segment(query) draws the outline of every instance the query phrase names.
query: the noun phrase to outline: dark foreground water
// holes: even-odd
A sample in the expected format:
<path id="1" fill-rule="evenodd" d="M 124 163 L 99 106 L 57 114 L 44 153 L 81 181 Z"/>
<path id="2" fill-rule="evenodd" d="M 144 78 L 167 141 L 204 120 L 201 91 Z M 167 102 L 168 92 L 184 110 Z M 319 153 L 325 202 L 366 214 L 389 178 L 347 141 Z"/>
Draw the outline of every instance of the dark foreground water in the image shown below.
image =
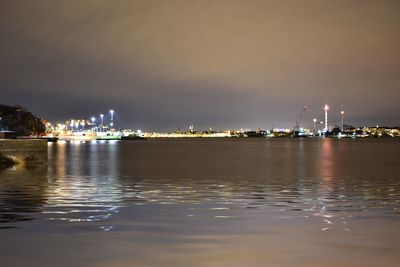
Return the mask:
<path id="1" fill-rule="evenodd" d="M 18 168 L 0 172 L 0 266 L 196 266 L 363 266 L 400 266 L 400 140 L 272 139 L 170 139 L 122 142 L 64 143 L 49 144 L 49 164 L 47 168 L 28 170 Z"/>

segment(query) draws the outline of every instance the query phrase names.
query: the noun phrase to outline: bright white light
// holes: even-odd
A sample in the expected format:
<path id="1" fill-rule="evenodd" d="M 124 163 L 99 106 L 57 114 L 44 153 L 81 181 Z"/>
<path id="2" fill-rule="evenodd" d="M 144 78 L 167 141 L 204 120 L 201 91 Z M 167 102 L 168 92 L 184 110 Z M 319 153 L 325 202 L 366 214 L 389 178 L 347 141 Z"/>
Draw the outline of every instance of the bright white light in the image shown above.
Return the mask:
<path id="1" fill-rule="evenodd" d="M 342 109 L 341 114 L 344 115 L 344 111 Z"/>
<path id="2" fill-rule="evenodd" d="M 104 116 L 104 114 L 100 114 L 101 124 L 101 126 L 103 126 Z"/>
<path id="3" fill-rule="evenodd" d="M 94 118 L 96 117 L 92 117 L 91 119 L 92 123 L 94 123 L 96 119 Z"/>
<path id="4" fill-rule="evenodd" d="M 110 110 L 111 121 L 110 125 L 112 128 L 113 124 L 113 120 L 114 110 Z"/>
<path id="5" fill-rule="evenodd" d="M 324 106 L 324 110 L 327 111 L 329 110 L 329 106 L 327 104 Z"/>

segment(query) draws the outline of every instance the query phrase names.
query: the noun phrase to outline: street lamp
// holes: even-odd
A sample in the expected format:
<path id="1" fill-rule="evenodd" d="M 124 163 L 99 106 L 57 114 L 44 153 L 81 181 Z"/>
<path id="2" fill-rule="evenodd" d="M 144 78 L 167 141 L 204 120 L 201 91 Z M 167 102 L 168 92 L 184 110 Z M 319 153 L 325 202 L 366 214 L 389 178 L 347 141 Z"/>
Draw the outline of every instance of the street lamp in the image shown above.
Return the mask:
<path id="1" fill-rule="evenodd" d="M 110 111 L 111 120 L 110 125 L 111 127 L 115 124 L 113 122 L 114 110 L 110 110 L 109 113 Z"/>
<path id="2" fill-rule="evenodd" d="M 103 122 L 104 124 L 104 114 L 100 114 L 101 125 L 100 126 L 100 131 L 103 132 L 104 126 Z"/>
<path id="3" fill-rule="evenodd" d="M 316 127 L 317 119 L 315 118 L 313 119 L 314 129 L 314 137 L 316 134 Z"/>
<path id="4" fill-rule="evenodd" d="M 340 113 L 341 113 L 341 119 L 342 133 L 344 130 L 344 113 L 345 113 L 343 109 Z"/>
<path id="5" fill-rule="evenodd" d="M 325 125 L 324 132 L 327 132 L 328 130 L 328 113 L 329 107 L 327 104 L 324 106 L 325 116 Z"/>
<path id="6" fill-rule="evenodd" d="M 96 121 L 95 117 L 91 117 L 92 127 L 94 131 L 95 129 L 95 119 Z"/>

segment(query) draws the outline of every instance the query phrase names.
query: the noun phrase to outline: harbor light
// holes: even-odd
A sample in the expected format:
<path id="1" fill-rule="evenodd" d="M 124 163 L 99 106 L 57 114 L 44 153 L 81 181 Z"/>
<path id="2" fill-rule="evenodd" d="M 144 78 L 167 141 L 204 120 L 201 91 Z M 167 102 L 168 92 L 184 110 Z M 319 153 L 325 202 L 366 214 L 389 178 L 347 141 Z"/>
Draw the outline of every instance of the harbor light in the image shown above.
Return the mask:
<path id="1" fill-rule="evenodd" d="M 113 121 L 114 114 L 114 110 L 111 110 L 109 111 L 110 113 L 111 120 L 110 124 L 111 128 L 114 124 Z"/>
<path id="2" fill-rule="evenodd" d="M 104 114 L 100 114 L 101 124 L 102 126 L 103 124 Z"/>
<path id="3" fill-rule="evenodd" d="M 329 107 L 327 104 L 324 106 L 325 116 L 325 123 L 324 132 L 327 132 L 328 130 L 328 113 Z"/>
<path id="4" fill-rule="evenodd" d="M 344 115 L 345 113 L 343 109 L 340 113 L 341 113 L 341 121 L 342 131 L 344 131 Z"/>
<path id="5" fill-rule="evenodd" d="M 91 117 L 92 125 L 92 126 L 93 131 L 96 131 L 96 127 L 95 124 L 96 118 L 95 117 Z"/>
<path id="6" fill-rule="evenodd" d="M 316 128 L 317 120 L 316 118 L 313 119 L 314 131 L 314 135 L 316 134 L 317 126 Z"/>

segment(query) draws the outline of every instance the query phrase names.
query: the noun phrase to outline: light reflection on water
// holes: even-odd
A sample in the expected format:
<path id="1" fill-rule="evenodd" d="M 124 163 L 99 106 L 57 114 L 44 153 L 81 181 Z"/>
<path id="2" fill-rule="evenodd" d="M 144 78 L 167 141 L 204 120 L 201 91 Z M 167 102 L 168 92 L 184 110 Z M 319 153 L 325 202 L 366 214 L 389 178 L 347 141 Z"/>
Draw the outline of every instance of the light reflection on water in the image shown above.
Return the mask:
<path id="1" fill-rule="evenodd" d="M 171 205 L 187 204 L 200 206 L 192 209 L 207 209 L 211 211 L 274 207 L 283 212 L 302 212 L 304 216 L 320 216 L 324 218 L 331 218 L 335 212 L 362 212 L 372 209 L 390 212 L 397 211 L 400 200 L 399 189 L 398 169 L 392 165 L 393 176 L 384 175 L 380 170 L 391 171 L 375 163 L 374 173 L 363 171 L 366 165 L 352 165 L 375 153 L 372 146 L 386 146 L 390 148 L 387 152 L 389 157 L 396 144 L 359 143 L 372 148 L 368 155 L 358 154 L 361 159 L 355 160 L 351 158 L 355 151 L 349 149 L 356 141 L 340 141 L 328 139 L 320 141 L 300 140 L 240 142 L 218 141 L 179 142 L 157 141 L 142 143 L 127 142 L 123 143 L 74 143 L 51 144 L 49 149 L 50 157 L 48 170 L 19 171 L 7 171 L 2 173 L 1 187 L 3 191 L 1 199 L 2 223 L 39 218 L 43 219 L 75 221 L 95 221 L 108 219 L 120 206 L 129 207 L 152 204 Z M 358 169 L 359 174 L 366 177 L 346 177 L 345 169 Z M 322 219 L 328 224 L 332 224 L 332 220 Z"/>
<path id="2" fill-rule="evenodd" d="M 185 231 L 201 236 L 203 227 L 217 235 L 227 231 L 232 234 L 244 232 L 257 232 L 262 225 L 309 225 L 312 231 L 329 231 L 350 232 L 359 220 L 375 219 L 397 223 L 400 214 L 399 143 L 392 140 L 304 140 L 284 139 L 180 140 L 153 140 L 133 142 L 111 142 L 63 143 L 49 145 L 49 166 L 44 169 L 29 170 L 19 169 L 0 172 L 0 228 L 4 232 L 28 229 L 35 232 L 35 227 L 51 227 L 52 231 L 61 232 L 69 228 L 73 231 L 88 231 L 92 229 L 103 232 L 124 231 L 139 232 L 161 232 L 165 230 L 177 234 L 191 225 L 197 226 Z M 246 227 L 236 228 L 235 222 L 240 225 L 244 220 Z"/>

